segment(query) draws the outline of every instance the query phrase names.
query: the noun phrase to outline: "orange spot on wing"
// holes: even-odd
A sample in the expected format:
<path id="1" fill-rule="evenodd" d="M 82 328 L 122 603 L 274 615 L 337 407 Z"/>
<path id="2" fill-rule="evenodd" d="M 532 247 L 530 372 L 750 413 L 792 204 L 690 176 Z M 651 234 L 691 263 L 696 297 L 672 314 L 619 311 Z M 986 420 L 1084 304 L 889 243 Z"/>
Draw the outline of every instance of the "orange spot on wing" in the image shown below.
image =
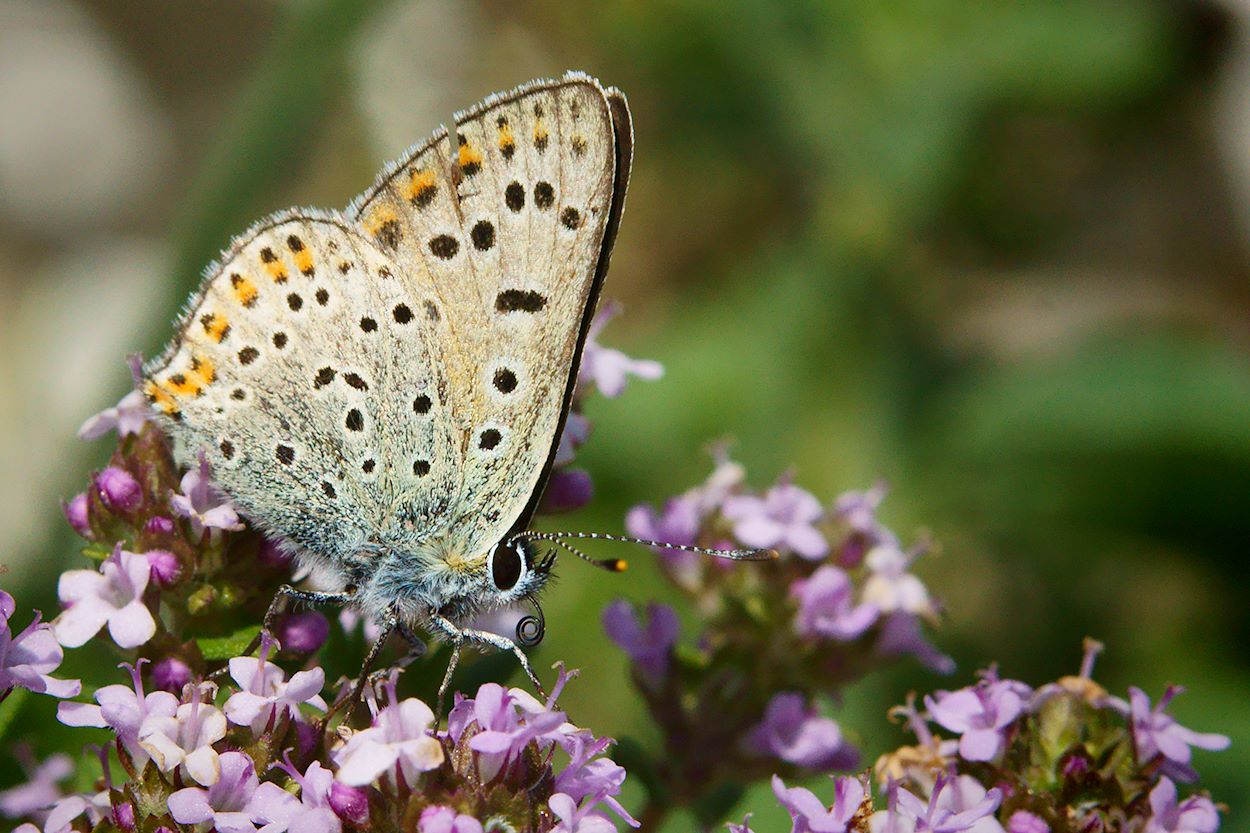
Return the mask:
<path id="1" fill-rule="evenodd" d="M 305 275 L 312 275 L 315 269 L 313 257 L 310 249 L 306 247 L 295 253 L 295 263 L 300 272 Z"/>
<path id="2" fill-rule="evenodd" d="M 466 141 L 459 146 L 458 153 L 458 162 L 460 167 L 465 174 L 472 176 L 481 170 L 481 165 L 483 157 L 481 151 Z"/>
<path id="3" fill-rule="evenodd" d="M 143 391 L 148 400 L 156 409 L 165 414 L 171 416 L 180 412 L 172 395 L 159 384 L 151 379 L 144 382 Z"/>
<path id="4" fill-rule="evenodd" d="M 432 199 L 436 191 L 436 183 L 434 171 L 426 169 L 417 169 L 412 172 L 410 181 L 405 193 L 405 197 L 414 204 L 425 205 Z"/>
<path id="5" fill-rule="evenodd" d="M 510 157 L 515 149 L 515 142 L 510 124 L 505 123 L 498 128 L 498 146 L 505 157 Z"/>
<path id="6" fill-rule="evenodd" d="M 249 279 L 239 274 L 235 273 L 230 278 L 232 290 L 235 298 L 239 303 L 245 307 L 251 307 L 255 302 L 258 296 L 258 292 L 254 283 Z"/>
<path id="7" fill-rule="evenodd" d="M 215 313 L 207 313 L 201 317 L 201 324 L 206 334 L 214 341 L 220 343 L 226 336 L 229 332 L 230 326 L 225 317 Z"/>
<path id="8" fill-rule="evenodd" d="M 364 226 L 371 236 L 376 236 L 381 227 L 388 222 L 397 220 L 397 216 L 394 210 L 390 207 L 382 204 L 370 213 L 364 222 Z"/>

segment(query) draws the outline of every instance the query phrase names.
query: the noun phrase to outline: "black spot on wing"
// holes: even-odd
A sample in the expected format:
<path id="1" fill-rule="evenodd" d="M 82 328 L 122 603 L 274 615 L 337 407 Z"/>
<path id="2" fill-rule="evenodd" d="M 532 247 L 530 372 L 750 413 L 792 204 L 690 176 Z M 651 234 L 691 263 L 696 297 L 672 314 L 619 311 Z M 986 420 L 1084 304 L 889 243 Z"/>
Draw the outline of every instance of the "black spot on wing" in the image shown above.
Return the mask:
<path id="1" fill-rule="evenodd" d="M 510 289 L 498 293 L 495 303 L 496 312 L 505 313 L 518 312 L 535 313 L 544 309 L 548 299 L 542 294 L 532 290 Z"/>

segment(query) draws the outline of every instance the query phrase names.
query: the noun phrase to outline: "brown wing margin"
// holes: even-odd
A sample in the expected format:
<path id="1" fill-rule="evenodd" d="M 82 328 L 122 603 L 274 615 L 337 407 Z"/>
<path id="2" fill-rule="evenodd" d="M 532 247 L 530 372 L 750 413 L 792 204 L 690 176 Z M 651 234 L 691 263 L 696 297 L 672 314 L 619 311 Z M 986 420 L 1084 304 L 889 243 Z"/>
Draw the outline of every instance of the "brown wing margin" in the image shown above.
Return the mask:
<path id="1" fill-rule="evenodd" d="M 525 507 L 508 532 L 508 538 L 528 528 L 540 504 L 549 480 L 557 451 L 571 407 L 585 344 L 608 268 L 623 209 L 632 164 L 633 144 L 632 120 L 624 94 L 615 88 L 604 89 L 610 109 L 615 140 L 615 172 L 610 212 L 605 228 L 594 278 L 587 298 L 576 346 L 565 387 L 560 417 L 542 473 Z"/>

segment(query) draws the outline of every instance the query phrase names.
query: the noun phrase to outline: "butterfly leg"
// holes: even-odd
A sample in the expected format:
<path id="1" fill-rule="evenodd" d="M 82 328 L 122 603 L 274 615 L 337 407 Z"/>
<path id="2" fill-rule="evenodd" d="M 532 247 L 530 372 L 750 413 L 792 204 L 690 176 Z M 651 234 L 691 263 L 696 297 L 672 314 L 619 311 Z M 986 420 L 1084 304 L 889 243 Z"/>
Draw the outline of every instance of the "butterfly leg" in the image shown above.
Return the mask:
<path id="1" fill-rule="evenodd" d="M 517 659 L 523 670 L 539 694 L 546 698 L 546 692 L 533 670 L 527 656 L 513 640 L 498 634 L 474 629 L 461 628 L 439 613 L 431 611 L 429 620 L 433 626 L 448 636 L 457 650 L 466 641 L 493 647 L 499 650 L 511 652 Z M 444 686 L 449 682 L 450 677 L 444 680 Z"/>
<path id="2" fill-rule="evenodd" d="M 273 628 L 288 599 L 313 605 L 326 604 L 346 604 L 352 600 L 352 594 L 345 592 L 329 592 L 300 590 L 285 584 L 280 587 L 270 604 L 262 621 L 262 628 L 239 655 L 249 656 L 258 649 L 265 634 L 273 635 Z M 228 666 L 222 668 L 208 675 L 208 679 L 215 679 L 226 673 Z"/>
<path id="3" fill-rule="evenodd" d="M 350 720 L 363 695 L 364 690 L 369 680 L 369 671 L 393 631 L 401 625 L 397 611 L 392 611 L 381 624 L 378 637 L 371 646 L 364 659 L 360 673 L 351 693 L 347 698 L 338 701 L 325 715 L 323 719 L 323 725 L 328 725 L 330 719 L 337 711 L 346 706 L 346 719 Z"/>

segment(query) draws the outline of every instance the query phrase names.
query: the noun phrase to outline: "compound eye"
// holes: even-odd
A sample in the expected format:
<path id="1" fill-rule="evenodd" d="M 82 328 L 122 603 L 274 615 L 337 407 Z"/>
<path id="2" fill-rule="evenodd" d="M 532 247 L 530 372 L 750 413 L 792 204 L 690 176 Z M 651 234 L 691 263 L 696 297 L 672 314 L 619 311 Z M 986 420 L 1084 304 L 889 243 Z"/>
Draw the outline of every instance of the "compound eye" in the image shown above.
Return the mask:
<path id="1" fill-rule="evenodd" d="M 525 571 L 526 567 L 520 545 L 504 541 L 496 545 L 491 554 L 490 564 L 492 581 L 497 590 L 506 591 L 514 588 Z"/>

